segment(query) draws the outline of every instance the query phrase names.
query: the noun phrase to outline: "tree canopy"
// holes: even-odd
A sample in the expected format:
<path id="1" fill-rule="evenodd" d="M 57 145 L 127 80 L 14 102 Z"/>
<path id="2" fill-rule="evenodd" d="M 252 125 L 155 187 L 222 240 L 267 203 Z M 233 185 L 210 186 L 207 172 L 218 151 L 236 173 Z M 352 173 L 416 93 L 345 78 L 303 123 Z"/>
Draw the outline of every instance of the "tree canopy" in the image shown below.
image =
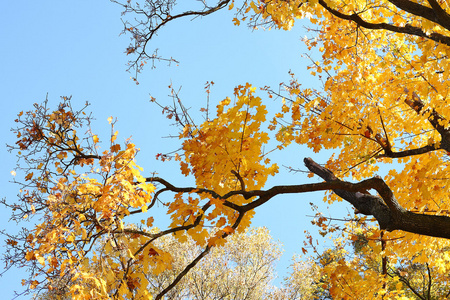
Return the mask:
<path id="1" fill-rule="evenodd" d="M 444 286 L 450 266 L 449 246 L 450 230 L 449 203 L 447 188 L 450 146 L 448 81 L 450 45 L 450 4 L 445 0 L 382 0 L 360 1 L 310 0 L 200 1 L 188 10 L 180 11 L 175 0 L 129 2 L 112 1 L 124 6 L 124 33 L 131 34 L 132 43 L 125 52 L 132 57 L 129 66 L 135 81 L 148 62 L 177 59 L 161 57 L 150 49 L 149 41 L 168 23 L 184 17 L 209 16 L 220 10 L 227 9 L 234 13 L 231 21 L 238 25 L 246 23 L 253 29 L 261 28 L 292 29 L 297 19 L 307 19 L 310 25 L 304 41 L 310 50 L 321 52 L 321 60 L 313 61 L 309 71 L 324 83 L 321 89 L 305 88 L 295 74 L 279 91 L 266 87 L 256 88 L 248 82 L 236 87 L 232 96 L 221 101 L 214 110 L 207 107 L 205 122 L 196 123 L 174 92 L 174 106 L 160 105 L 179 127 L 181 149 L 171 157 L 180 163 L 181 174 L 195 178 L 195 186 L 182 186 L 144 171 L 135 158 L 139 149 L 130 141 L 118 144 L 114 118 L 110 118 L 111 133 L 107 149 L 99 147 L 100 137 L 90 128 L 91 116 L 86 108 L 73 108 L 70 98 L 63 98 L 58 108 L 47 107 L 47 101 L 19 114 L 16 127 L 17 143 L 10 148 L 20 159 L 19 169 L 26 173 L 17 203 L 3 202 L 13 210 L 13 219 L 20 220 L 34 216 L 37 223 L 35 228 L 8 237 L 6 263 L 29 267 L 31 277 L 23 282 L 30 289 L 49 288 L 60 278 L 83 283 L 71 285 L 70 293 L 73 298 L 162 299 L 214 248 L 224 244 L 227 237 L 248 228 L 255 209 L 282 194 L 297 194 L 315 191 L 330 191 L 324 201 L 346 201 L 354 207 L 354 217 L 341 231 L 336 252 L 321 254 L 321 272 L 333 297 L 351 299 L 410 299 L 405 287 L 423 299 L 431 299 L 433 292 L 448 298 L 449 292 Z M 299 156 L 312 176 L 320 177 L 320 182 L 294 185 L 265 186 L 268 176 L 276 176 L 279 168 L 265 148 L 270 142 L 275 151 L 282 151 L 294 142 L 319 152 L 329 148 L 335 153 L 325 162 Z M 158 294 L 152 295 L 147 288 L 149 279 L 132 270 L 159 273 L 172 268 L 173 257 L 168 251 L 157 247 L 157 240 L 171 234 L 179 243 L 191 239 L 202 249 Z M 157 232 L 149 230 L 157 216 L 151 212 L 162 193 L 172 193 L 173 200 L 164 204 L 172 222 L 169 227 Z M 419 291 L 402 265 L 418 266 L 429 277 L 426 288 Z M 346 258 L 343 241 L 368 244 L 353 259 Z M 123 250 L 104 242 L 101 249 L 94 249 L 99 240 L 119 237 L 128 240 Z M 281 111 L 268 111 L 264 101 L 276 97 L 280 99 Z M 319 217 L 316 223 L 325 234 L 336 229 Z M 143 227 L 127 227 L 128 219 L 141 217 Z M 376 176 L 380 167 L 394 163 L 385 177 Z M 209 227 L 214 227 L 214 234 L 210 235 Z"/>
<path id="2" fill-rule="evenodd" d="M 265 299 L 273 293 L 271 282 L 275 275 L 275 265 L 281 255 L 281 245 L 272 239 L 267 228 L 252 228 L 244 232 L 231 235 L 224 247 L 216 247 L 212 249 L 210 254 L 203 259 L 166 295 L 167 299 L 181 300 L 186 299 Z M 185 242 L 181 243 L 170 235 L 166 235 L 156 241 L 154 245 L 172 255 L 172 268 L 156 274 L 151 269 L 148 274 L 138 269 L 132 270 L 148 278 L 149 284 L 148 288 L 151 294 L 157 294 L 167 286 L 199 253 L 202 249 L 189 236 Z M 54 290 L 45 293 L 37 299 L 44 300 L 56 299 L 62 295 L 67 299 L 67 292 L 74 283 L 63 278 Z M 128 235 L 118 235 L 114 239 L 102 240 L 97 247 L 100 251 L 109 242 L 109 247 L 127 249 Z M 312 290 L 312 276 L 305 276 L 306 281 L 300 285 L 306 290 Z M 110 252 L 103 255 L 114 255 L 111 260 L 120 261 L 119 251 Z M 95 269 L 100 267 L 92 264 L 91 268 Z M 80 280 L 77 284 L 84 284 Z"/>

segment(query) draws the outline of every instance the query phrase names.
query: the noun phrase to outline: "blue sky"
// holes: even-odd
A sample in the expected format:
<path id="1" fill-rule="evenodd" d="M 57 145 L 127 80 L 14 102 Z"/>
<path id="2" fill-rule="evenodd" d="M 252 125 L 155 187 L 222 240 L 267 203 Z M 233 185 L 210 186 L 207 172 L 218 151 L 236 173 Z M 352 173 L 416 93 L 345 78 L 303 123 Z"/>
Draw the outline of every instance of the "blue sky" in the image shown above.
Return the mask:
<path id="1" fill-rule="evenodd" d="M 170 134 L 176 134 L 176 130 L 162 114 L 160 108 L 149 102 L 149 93 L 161 103 L 170 103 L 168 86 L 181 87 L 180 97 L 195 115 L 206 102 L 204 86 L 207 81 L 215 81 L 211 96 L 211 105 L 228 96 L 232 96 L 234 86 L 248 82 L 259 87 L 267 85 L 277 89 L 280 82 L 289 80 L 288 70 L 292 70 L 302 81 L 304 87 L 317 86 L 317 80 L 305 69 L 310 61 L 300 56 L 307 51 L 300 39 L 307 33 L 299 21 L 291 32 L 257 30 L 253 31 L 242 25 L 237 27 L 232 24 L 232 14 L 228 9 L 204 18 L 178 20 L 162 29 L 152 44 L 158 48 L 161 55 L 171 56 L 180 61 L 179 66 L 158 63 L 156 69 L 146 68 L 139 78 L 140 85 L 136 85 L 126 71 L 127 58 L 124 52 L 129 42 L 129 37 L 118 34 L 122 31 L 121 8 L 107 1 L 68 0 L 64 1 L 9 1 L 3 4 L 0 13 L 0 31 L 2 43 L 0 50 L 0 85 L 2 110 L 0 142 L 1 170 L 0 174 L 1 190 L 0 197 L 13 201 L 19 187 L 8 182 L 12 179 L 10 172 L 15 167 L 15 157 L 6 151 L 6 143 L 13 144 L 15 136 L 9 131 L 18 112 L 31 109 L 33 104 L 44 102 L 47 93 L 51 106 L 57 106 L 60 96 L 71 96 L 75 107 L 81 107 L 87 100 L 92 104 L 90 108 L 96 120 L 93 125 L 93 130 L 106 139 L 109 133 L 107 118 L 111 116 L 118 118 L 116 128 L 122 141 L 131 136 L 134 142 L 141 150 L 137 161 L 149 175 L 155 171 L 162 177 L 170 179 L 175 185 L 183 186 L 191 184 L 192 180 L 181 175 L 176 162 L 161 163 L 155 160 L 156 153 L 176 150 L 179 145 L 179 140 L 162 138 Z M 326 209 L 322 202 L 322 192 L 274 198 L 263 207 L 257 209 L 253 226 L 268 226 L 273 237 L 284 244 L 285 253 L 278 267 L 280 277 L 284 276 L 292 254 L 300 251 L 304 238 L 304 230 L 316 231 L 310 224 L 312 212 L 308 203 L 313 202 Z M 293 146 L 287 151 L 272 155 L 273 162 L 301 168 L 303 157 L 310 156 L 318 162 L 325 162 L 330 153 L 315 154 L 303 147 Z M 0 278 L 0 287 L 4 298 L 11 298 L 13 290 L 20 289 L 21 271 L 11 270 Z M 296 184 L 314 181 L 299 173 L 289 173 L 281 166 L 279 175 L 269 181 L 266 188 L 276 184 Z M 14 231 L 19 227 L 14 223 L 8 222 L 9 212 L 0 208 L 0 228 Z M 332 207 L 332 215 L 336 217 L 347 215 L 347 206 L 340 203 Z M 265 104 L 275 110 L 280 104 L 272 99 L 264 98 Z"/>

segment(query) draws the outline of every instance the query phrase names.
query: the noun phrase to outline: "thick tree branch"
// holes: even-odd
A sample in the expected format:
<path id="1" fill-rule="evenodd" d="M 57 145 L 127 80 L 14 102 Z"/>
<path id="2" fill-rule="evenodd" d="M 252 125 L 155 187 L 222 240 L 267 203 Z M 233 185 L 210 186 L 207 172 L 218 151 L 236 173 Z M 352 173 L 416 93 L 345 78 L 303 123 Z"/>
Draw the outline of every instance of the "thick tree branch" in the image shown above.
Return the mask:
<path id="1" fill-rule="evenodd" d="M 400 9 L 405 11 L 411 14 L 422 17 L 440 25 L 446 29 L 450 29 L 450 23 L 446 20 L 445 15 L 446 14 L 435 0 L 428 0 L 432 8 L 428 7 L 412 1 L 408 0 L 387 0 L 393 4 Z"/>
<path id="2" fill-rule="evenodd" d="M 207 189 L 192 187 L 176 187 L 163 179 L 158 177 L 151 177 L 146 180 L 152 182 L 158 182 L 164 184 L 166 189 L 173 192 L 205 194 L 209 194 L 212 198 L 223 200 L 223 205 L 233 209 L 241 213 L 254 209 L 262 205 L 277 195 L 286 194 L 294 194 L 318 191 L 333 190 L 339 189 L 355 193 L 358 192 L 362 192 L 374 188 L 378 181 L 384 183 L 381 179 L 375 178 L 368 179 L 357 183 L 352 183 L 339 180 L 337 178 L 326 182 L 307 184 L 293 185 L 285 185 L 275 186 L 267 190 L 260 190 L 244 191 L 240 190 L 228 192 L 224 195 L 218 195 L 215 191 Z M 244 205 L 238 205 L 228 200 L 231 196 L 240 195 L 247 199 L 258 197 L 253 201 Z"/>
<path id="3" fill-rule="evenodd" d="M 436 24 L 437 23 L 447 29 L 450 30 L 450 16 L 439 4 L 436 0 L 428 0 L 428 2 L 432 8 L 437 20 Z"/>
<path id="4" fill-rule="evenodd" d="M 374 216 L 378 222 L 381 229 L 385 229 L 389 231 L 400 230 L 430 236 L 450 239 L 450 217 L 446 216 L 428 215 L 415 213 L 408 211 L 399 205 L 390 189 L 382 179 L 375 177 L 356 184 L 351 184 L 337 180 L 334 174 L 329 170 L 319 165 L 309 158 L 305 158 L 304 162 L 310 171 L 319 176 L 326 181 L 331 183 L 340 182 L 344 183 L 341 188 L 332 190 L 343 199 L 350 203 L 361 213 Z M 376 196 L 368 194 L 364 194 L 354 190 L 354 187 L 362 183 L 369 183 L 370 189 L 375 189 L 380 196 Z"/>
<path id="5" fill-rule="evenodd" d="M 147 181 L 163 183 L 166 189 L 175 192 L 204 194 L 205 193 L 209 194 L 214 198 L 223 200 L 223 205 L 233 209 L 242 214 L 258 207 L 262 205 L 274 197 L 281 194 L 294 194 L 317 191 L 332 190 L 340 197 L 348 202 L 356 208 L 359 213 L 373 216 L 378 222 L 381 228 L 389 231 L 400 230 L 429 236 L 440 237 L 450 239 L 450 217 L 414 213 L 406 210 L 397 201 L 392 191 L 380 177 L 374 177 L 357 183 L 353 183 L 340 180 L 329 170 L 316 163 L 310 158 L 305 158 L 304 162 L 308 169 L 315 174 L 321 177 L 325 182 L 309 184 L 279 186 L 275 186 L 267 190 L 240 191 L 231 191 L 224 195 L 220 195 L 211 190 L 192 187 L 176 187 L 161 178 L 156 177 L 147 179 Z M 238 205 L 228 200 L 231 196 L 240 195 L 247 199 L 256 197 L 254 201 L 244 205 Z M 379 195 L 371 195 L 367 191 L 372 189 L 376 190 Z"/>
<path id="6" fill-rule="evenodd" d="M 390 225 L 394 219 L 394 215 L 399 215 L 405 211 L 398 203 L 394 197 L 392 192 L 380 177 L 375 177 L 361 182 L 365 182 L 369 183 L 365 186 L 365 190 L 375 189 L 382 197 L 382 198 L 368 194 L 367 192 L 363 193 L 346 189 L 332 189 L 337 195 L 351 204 L 362 214 L 374 216 L 380 224 L 380 228 L 389 230 Z M 310 158 L 305 158 L 304 163 L 309 170 L 323 179 L 327 182 L 341 181 L 329 170 L 316 163 Z"/>
<path id="7" fill-rule="evenodd" d="M 385 23 L 371 23 L 364 20 L 357 14 L 353 14 L 349 15 L 342 13 L 332 8 L 323 0 L 319 0 L 319 4 L 332 14 L 337 17 L 341 19 L 352 21 L 364 28 L 377 30 L 382 29 L 394 32 L 408 34 L 425 38 L 450 46 L 450 37 L 437 33 L 433 33 L 429 35 L 424 32 L 421 28 L 415 27 L 408 24 L 404 26 L 396 26 L 391 24 Z"/>

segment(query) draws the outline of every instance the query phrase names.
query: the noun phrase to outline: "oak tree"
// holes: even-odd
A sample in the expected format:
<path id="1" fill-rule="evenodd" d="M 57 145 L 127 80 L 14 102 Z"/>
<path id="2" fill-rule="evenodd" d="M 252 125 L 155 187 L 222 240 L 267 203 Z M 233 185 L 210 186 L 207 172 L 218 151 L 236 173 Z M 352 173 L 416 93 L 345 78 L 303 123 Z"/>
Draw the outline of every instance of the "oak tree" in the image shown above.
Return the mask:
<path id="1" fill-rule="evenodd" d="M 190 237 L 203 249 L 154 299 L 160 299 L 172 289 L 215 247 L 224 243 L 227 236 L 244 231 L 249 225 L 255 209 L 281 194 L 296 194 L 317 191 L 328 191 L 325 201 L 346 201 L 354 207 L 355 220 L 344 227 L 344 239 L 373 238 L 379 245 L 381 273 L 354 267 L 342 258 L 325 271 L 335 280 L 348 277 L 346 289 L 337 284 L 329 292 L 335 297 L 351 298 L 356 296 L 392 298 L 400 297 L 402 285 L 389 286 L 387 269 L 407 261 L 424 264 L 444 278 L 449 271 L 450 203 L 447 189 L 450 142 L 448 93 L 449 87 L 450 6 L 446 0 L 373 0 L 367 1 L 307 0 L 201 1 L 202 7 L 180 11 L 174 0 L 136 2 L 129 0 L 121 4 L 129 21 L 124 21 L 124 32 L 131 34 L 133 41 L 126 54 L 134 55 L 129 67 L 138 73 L 147 62 L 165 58 L 150 52 L 148 43 L 163 26 L 180 18 L 211 15 L 219 10 L 228 9 L 234 12 L 233 22 L 237 25 L 246 22 L 252 27 L 272 27 L 288 31 L 298 19 L 306 19 L 311 25 L 304 41 L 309 48 L 321 53 L 321 59 L 311 61 L 310 72 L 324 82 L 321 90 L 303 87 L 294 74 L 281 92 L 265 87 L 260 93 L 249 83 L 236 87 L 233 100 L 228 97 L 219 103 L 213 117 L 200 124 L 193 122 L 182 105 L 166 108 L 180 126 L 181 151 L 173 156 L 179 162 L 182 174 L 195 177 L 195 185 L 187 187 L 143 172 L 136 159 L 138 148 L 132 143 L 119 144 L 112 119 L 108 148 L 99 149 L 100 137 L 89 129 L 90 115 L 73 108 L 66 97 L 57 109 L 48 109 L 45 103 L 18 115 L 16 132 L 18 141 L 12 148 L 21 160 L 20 168 L 25 174 L 17 204 L 4 203 L 13 209 L 13 218 L 19 220 L 32 216 L 40 222 L 32 229 L 8 238 L 7 263 L 29 267 L 31 277 L 25 283 L 30 288 L 50 288 L 58 278 L 84 282 L 70 287 L 73 298 L 150 298 L 148 279 L 132 270 L 163 272 L 171 267 L 172 255 L 154 244 L 161 236 L 172 235 L 181 243 Z M 318 152 L 324 149 L 333 149 L 335 154 L 320 164 L 309 158 L 297 157 L 322 182 L 284 186 L 265 187 L 266 179 L 277 174 L 278 166 L 272 162 L 263 150 L 270 139 L 281 152 L 292 143 L 304 145 Z M 152 209 L 162 193 L 173 193 L 173 200 L 165 205 L 172 222 L 169 228 L 154 233 L 143 228 L 131 229 L 124 225 L 130 217 L 142 216 L 150 228 L 153 221 Z M 127 235 L 127 248 L 120 250 L 120 261 L 115 261 L 92 249 L 98 239 Z M 281 97 L 281 111 L 268 113 L 263 100 L 275 96 Z M 375 175 L 381 165 L 389 167 L 392 162 L 398 163 L 383 178 Z M 214 236 L 209 236 L 206 226 L 216 227 Z M 119 251 L 112 246 L 104 251 Z"/>

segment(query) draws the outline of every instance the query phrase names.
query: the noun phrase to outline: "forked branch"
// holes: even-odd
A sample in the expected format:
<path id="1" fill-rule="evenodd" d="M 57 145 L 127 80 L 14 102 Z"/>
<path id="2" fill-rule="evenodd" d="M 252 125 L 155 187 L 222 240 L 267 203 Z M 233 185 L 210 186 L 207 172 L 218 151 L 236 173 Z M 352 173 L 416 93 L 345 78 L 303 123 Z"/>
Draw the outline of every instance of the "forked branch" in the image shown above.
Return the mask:
<path id="1" fill-rule="evenodd" d="M 446 238 L 450 238 L 450 217 L 444 215 L 440 216 L 415 213 L 407 210 L 398 203 L 393 192 L 385 182 L 379 177 L 375 177 L 355 183 L 340 180 L 328 169 L 316 163 L 310 158 L 305 158 L 304 162 L 307 168 L 313 173 L 325 180 L 324 182 L 307 184 L 275 186 L 267 190 L 255 190 L 249 191 L 241 190 L 228 192 L 224 195 L 219 195 L 214 191 L 207 189 L 192 187 L 177 187 L 158 177 L 147 178 L 147 181 L 162 183 L 167 191 L 188 193 L 207 194 L 216 199 L 222 199 L 223 205 L 235 210 L 241 215 L 262 205 L 277 195 L 286 194 L 296 194 L 316 191 L 333 190 L 337 195 L 351 204 L 359 213 L 372 216 L 376 219 L 382 229 L 390 231 L 399 230 L 430 236 Z M 231 197 L 236 195 L 240 195 L 247 199 L 255 198 L 254 200 L 245 205 L 239 205 L 232 202 Z M 373 195 L 367 192 L 372 189 L 376 191 L 378 195 Z"/>

